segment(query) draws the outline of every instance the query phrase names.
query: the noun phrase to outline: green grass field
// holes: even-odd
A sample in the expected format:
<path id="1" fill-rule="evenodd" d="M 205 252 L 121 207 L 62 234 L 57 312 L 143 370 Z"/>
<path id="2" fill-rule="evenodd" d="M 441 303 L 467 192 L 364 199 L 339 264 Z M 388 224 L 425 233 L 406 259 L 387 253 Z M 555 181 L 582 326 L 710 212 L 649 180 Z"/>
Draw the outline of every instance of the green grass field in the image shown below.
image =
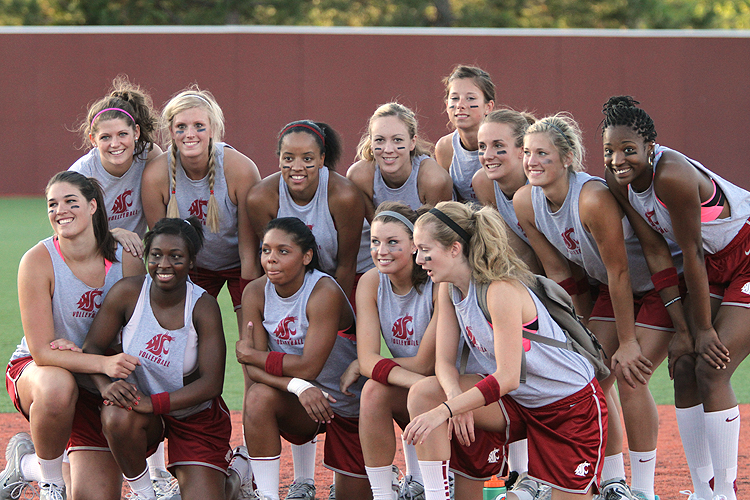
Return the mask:
<path id="1" fill-rule="evenodd" d="M 18 308 L 17 291 L 17 267 L 23 253 L 40 240 L 50 235 L 51 230 L 42 198 L 0 198 L 0 359 L 8 359 L 23 335 Z M 236 319 L 228 293 L 225 288 L 219 297 L 227 343 L 227 366 L 223 396 L 231 410 L 240 410 L 242 403 L 243 377 L 234 354 L 234 345 L 238 338 Z M 665 362 L 657 371 L 652 379 L 651 386 L 653 394 L 658 404 L 673 404 L 672 384 L 668 377 Z M 750 362 L 745 362 L 733 376 L 733 383 L 737 396 L 741 403 L 750 403 Z M 0 412 L 15 411 L 8 397 L 0 397 Z"/>

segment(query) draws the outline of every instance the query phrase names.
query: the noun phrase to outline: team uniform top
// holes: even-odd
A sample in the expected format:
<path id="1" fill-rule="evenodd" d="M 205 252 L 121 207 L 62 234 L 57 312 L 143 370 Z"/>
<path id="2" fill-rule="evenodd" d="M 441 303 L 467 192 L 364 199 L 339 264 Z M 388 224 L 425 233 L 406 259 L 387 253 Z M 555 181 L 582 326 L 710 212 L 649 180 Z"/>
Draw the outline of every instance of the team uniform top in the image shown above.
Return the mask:
<path id="1" fill-rule="evenodd" d="M 433 314 L 433 283 L 429 279 L 423 286 L 420 294 L 414 286 L 406 295 L 398 295 L 394 292 L 388 275 L 379 273 L 379 283 L 377 295 L 377 302 L 381 331 L 387 346 L 393 357 L 413 357 L 417 355 L 419 345 Z"/>
<path id="2" fill-rule="evenodd" d="M 454 190 L 454 198 L 464 200 L 476 200 L 476 195 L 471 184 L 472 178 L 475 172 L 482 168 L 478 155 L 478 151 L 468 151 L 463 146 L 458 131 L 453 131 L 452 138 L 453 154 L 449 172 L 453 182 Z"/>
<path id="3" fill-rule="evenodd" d="M 321 278 L 332 278 L 326 274 L 317 270 L 305 273 L 304 281 L 302 287 L 290 297 L 284 298 L 279 296 L 273 284 L 267 280 L 265 286 L 265 301 L 263 315 L 263 324 L 268 336 L 268 345 L 270 350 L 295 355 L 302 355 L 309 325 L 306 310 L 307 304 L 315 286 Z M 347 389 L 356 395 L 353 397 L 344 395 L 339 388 L 340 378 L 353 360 L 357 358 L 356 343 L 351 337 L 346 337 L 353 332 L 346 331 L 338 334 L 333 348 L 323 368 L 315 380 L 311 381 L 315 386 L 331 395 L 337 401 L 330 404 L 336 414 L 346 417 L 357 417 L 359 413 L 359 400 L 364 377 Z M 348 299 L 345 304 L 350 307 Z"/>
<path id="4" fill-rule="evenodd" d="M 198 338 L 193 321 L 193 312 L 196 302 L 206 291 L 188 280 L 185 301 L 183 326 L 175 330 L 169 330 L 162 327 L 156 318 L 151 307 L 150 291 L 152 279 L 148 274 L 144 280 L 138 299 L 131 318 L 122 330 L 122 340 L 123 352 L 139 358 L 140 363 L 127 379 L 146 395 L 157 394 L 163 392 L 173 392 L 183 387 L 183 379 L 197 369 L 198 355 Z M 210 400 L 191 407 L 168 413 L 174 417 L 188 417 L 212 405 Z"/>
<path id="5" fill-rule="evenodd" d="M 593 236 L 583 227 L 579 212 L 579 201 L 581 190 L 586 182 L 595 181 L 604 183 L 603 179 L 581 172 L 570 172 L 569 177 L 569 189 L 563 205 L 554 213 L 550 211 L 548 203 L 541 187 L 533 186 L 531 192 L 536 227 L 562 255 L 585 270 L 588 275 L 603 284 L 608 284 L 607 271 Z M 632 287 L 635 294 L 643 294 L 654 288 L 642 249 L 627 219 L 623 217 L 622 223 Z M 667 240 L 678 272 L 682 272 L 682 253 L 674 242 Z"/>
<path id="6" fill-rule="evenodd" d="M 521 405 L 531 408 L 538 408 L 553 403 L 577 392 L 590 383 L 595 375 L 592 365 L 581 355 L 568 350 L 524 340 L 523 347 L 526 352 L 526 363 L 527 375 L 526 382 L 507 394 Z M 459 290 L 454 286 L 452 298 L 461 332 L 472 352 L 481 365 L 483 374 L 495 373 L 497 366 L 494 347 L 494 332 L 478 305 L 475 284 L 472 279 L 467 296 L 461 300 Z M 532 291 L 526 288 L 536 307 L 538 318 L 538 329 L 537 334 L 565 342 L 566 336 Z"/>
<path id="7" fill-rule="evenodd" d="M 319 176 L 318 185 L 313 199 L 307 205 L 298 205 L 292 198 L 282 176 L 279 177 L 279 208 L 276 217 L 297 217 L 311 229 L 318 246 L 318 256 L 321 269 L 328 274 L 335 274 L 337 266 L 338 245 L 337 232 L 328 204 L 328 193 L 329 171 L 327 167 L 319 168 Z"/>
<path id="8" fill-rule="evenodd" d="M 130 168 L 120 177 L 112 176 L 102 165 L 98 148 L 93 148 L 88 153 L 77 160 L 68 170 L 80 173 L 85 176 L 97 179 L 101 184 L 104 194 L 104 201 L 110 229 L 121 228 L 134 232 L 142 238 L 146 234 L 147 224 L 141 202 L 141 180 L 147 157 L 147 150 L 133 157 L 133 161 Z"/>
<path id="9" fill-rule="evenodd" d="M 750 193 L 743 189 L 727 181 L 698 162 L 678 152 L 660 145 L 656 145 L 653 165 L 654 173 L 662 154 L 666 151 L 671 151 L 683 157 L 697 169 L 713 181 L 715 187 L 722 191 L 731 209 L 731 215 L 725 219 L 701 220 L 701 232 L 704 251 L 710 254 L 714 254 L 725 248 L 737 235 L 750 216 Z M 652 228 L 669 239 L 674 240 L 674 231 L 669 213 L 667 209 L 656 196 L 653 183 L 643 192 L 636 192 L 632 189 L 628 189 L 628 198 L 634 209 L 649 223 Z"/>
<path id="10" fill-rule="evenodd" d="M 530 244 L 528 239 L 519 222 L 513 206 L 512 198 L 507 198 L 500 188 L 498 183 L 493 181 L 494 190 L 497 210 L 513 232 L 527 244 Z"/>
<path id="11" fill-rule="evenodd" d="M 426 155 L 418 155 L 413 158 L 411 164 L 412 170 L 405 183 L 396 189 L 388 187 L 380 172 L 380 169 L 376 162 L 373 183 L 373 205 L 376 209 L 384 201 L 398 201 L 404 203 L 414 210 L 418 209 L 422 205 L 418 189 L 418 177 L 420 164 L 430 156 Z M 370 254 L 370 224 L 365 219 L 363 226 L 361 241 L 357 259 L 357 273 L 362 274 L 373 268 L 374 264 Z"/>
<path id="12" fill-rule="evenodd" d="M 229 194 L 223 166 L 224 156 L 224 148 L 229 146 L 221 142 L 214 142 L 213 147 L 215 161 L 214 195 L 218 203 L 219 209 L 219 230 L 216 234 L 208 230 L 204 231 L 204 244 L 196 259 L 197 266 L 208 270 L 219 271 L 240 267 L 240 260 L 238 242 L 238 223 L 237 206 L 232 203 Z M 178 154 L 177 161 L 175 195 L 181 217 L 195 216 L 206 226 L 207 207 L 210 194 L 208 175 L 202 179 L 194 180 L 189 179 L 182 167 Z M 169 165 L 172 161 L 172 155 L 170 151 L 167 155 Z"/>

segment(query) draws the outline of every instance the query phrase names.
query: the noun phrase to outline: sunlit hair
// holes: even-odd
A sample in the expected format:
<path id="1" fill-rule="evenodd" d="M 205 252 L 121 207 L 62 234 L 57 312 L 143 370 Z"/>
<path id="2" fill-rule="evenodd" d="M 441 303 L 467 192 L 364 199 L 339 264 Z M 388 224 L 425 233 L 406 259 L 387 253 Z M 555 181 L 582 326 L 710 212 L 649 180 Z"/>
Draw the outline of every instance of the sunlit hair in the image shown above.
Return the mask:
<path id="1" fill-rule="evenodd" d="M 45 189 L 45 196 L 47 198 L 50 188 L 57 183 L 67 183 L 72 185 L 78 189 L 87 202 L 95 200 L 97 205 L 96 210 L 92 217 L 92 222 L 94 234 L 99 252 L 103 257 L 111 262 L 117 262 L 116 254 L 117 244 L 109 229 L 103 191 L 99 182 L 94 177 L 87 177 L 75 171 L 63 171 L 54 175 L 49 181 Z"/>
<path id="2" fill-rule="evenodd" d="M 523 261 L 515 254 L 508 241 L 505 222 L 496 209 L 486 206 L 477 210 L 474 206 L 451 201 L 437 203 L 436 208 L 446 215 L 470 236 L 468 244 L 452 229 L 432 213 L 428 212 L 420 216 L 415 226 L 425 229 L 441 245 L 447 248 L 457 241 L 461 244 L 463 252 L 472 271 L 472 277 L 475 282 L 483 283 L 516 279 L 528 285 L 535 283 L 534 276 Z"/>
<path id="3" fill-rule="evenodd" d="M 167 216 L 171 218 L 180 218 L 179 210 L 175 194 L 177 189 L 176 174 L 176 167 L 179 153 L 175 142 L 171 137 L 171 133 L 174 117 L 181 112 L 194 108 L 200 108 L 206 111 L 212 135 L 209 140 L 208 151 L 208 171 L 207 175 L 210 191 L 210 195 L 207 207 L 206 223 L 211 232 L 215 233 L 219 231 L 220 224 L 218 203 L 213 193 L 216 173 L 216 158 L 215 143 L 223 139 L 225 129 L 223 112 L 210 92 L 201 89 L 195 84 L 171 98 L 162 111 L 162 131 L 166 142 L 171 140 L 170 153 L 170 197 L 167 209 Z"/>
<path id="4" fill-rule="evenodd" d="M 320 153 L 325 155 L 324 160 L 324 165 L 330 170 L 334 171 L 342 152 L 342 145 L 340 136 L 332 127 L 325 123 L 321 122 L 314 122 L 310 120 L 298 120 L 287 124 L 281 130 L 278 135 L 276 155 L 281 155 L 281 146 L 284 138 L 291 133 L 305 133 L 309 135 L 313 138 L 320 149 Z"/>
<path id="5" fill-rule="evenodd" d="M 375 222 L 390 223 L 397 223 L 403 228 L 408 236 L 410 241 L 413 242 L 413 231 L 400 220 L 394 216 L 388 215 L 378 215 L 382 212 L 389 211 L 395 212 L 403 216 L 414 224 L 417 220 L 420 214 L 426 212 L 426 208 L 415 211 L 405 204 L 400 202 L 387 201 L 380 204 L 376 210 L 373 219 L 373 225 Z M 412 286 L 421 294 L 425 283 L 429 278 L 426 270 L 416 263 L 416 253 L 412 257 L 412 271 L 411 276 Z"/>
<path id="6" fill-rule="evenodd" d="M 523 146 L 523 138 L 528 127 L 536 122 L 535 118 L 532 114 L 525 112 L 520 112 L 507 108 L 503 108 L 491 112 L 483 119 L 482 124 L 491 123 L 506 124 L 510 126 L 515 147 L 519 148 Z"/>
<path id="7" fill-rule="evenodd" d="M 601 125 L 603 134 L 605 129 L 610 126 L 616 126 L 621 125 L 631 128 L 647 142 L 651 142 L 655 141 L 657 134 L 654 123 L 650 116 L 642 109 L 636 106 L 641 103 L 630 96 L 612 96 L 604 105 L 602 111 L 605 116 Z"/>
<path id="8" fill-rule="evenodd" d="M 585 170 L 584 163 L 585 150 L 583 144 L 581 131 L 577 123 L 569 113 L 562 112 L 554 115 L 543 118 L 530 125 L 526 131 L 526 136 L 537 133 L 546 133 L 552 142 L 559 155 L 562 162 L 566 162 L 568 154 L 572 154 L 572 159 L 570 163 L 565 165 L 568 170 L 577 172 Z"/>
<path id="9" fill-rule="evenodd" d="M 357 148 L 357 157 L 364 160 L 373 161 L 374 157 L 372 149 L 372 125 L 375 120 L 384 117 L 395 116 L 406 126 L 410 139 L 417 137 L 415 148 L 410 153 L 410 158 L 414 158 L 421 155 L 430 155 L 433 148 L 432 144 L 418 135 L 418 121 L 413 111 L 407 107 L 397 102 L 392 102 L 379 106 L 368 121 L 367 131 L 362 136 Z"/>
<path id="10" fill-rule="evenodd" d="M 314 236 L 311 229 L 299 219 L 295 217 L 279 217 L 271 220 L 266 226 L 263 233 L 263 239 L 271 229 L 277 229 L 286 233 L 292 238 L 293 243 L 299 247 L 303 254 L 312 249 L 313 255 L 311 260 L 306 267 L 306 272 L 310 272 L 316 269 L 320 270 L 318 254 L 318 247 Z"/>
<path id="11" fill-rule="evenodd" d="M 186 219 L 174 218 L 163 218 L 156 223 L 153 229 L 147 232 L 144 238 L 145 258 L 149 254 L 154 238 L 160 235 L 172 235 L 181 237 L 185 243 L 188 251 L 188 257 L 190 261 L 194 261 L 198 253 L 202 249 L 204 238 L 202 222 L 196 216 L 192 216 Z"/>

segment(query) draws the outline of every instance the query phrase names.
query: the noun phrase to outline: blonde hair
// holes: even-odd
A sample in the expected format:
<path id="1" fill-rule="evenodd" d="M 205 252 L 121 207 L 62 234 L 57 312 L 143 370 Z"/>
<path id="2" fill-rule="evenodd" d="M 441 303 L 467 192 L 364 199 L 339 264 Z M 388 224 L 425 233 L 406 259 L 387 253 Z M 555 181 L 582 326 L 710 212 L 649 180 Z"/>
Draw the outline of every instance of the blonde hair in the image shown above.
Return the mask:
<path id="1" fill-rule="evenodd" d="M 504 221 L 496 209 L 486 206 L 478 210 L 472 206 L 452 201 L 445 201 L 437 204 L 436 208 L 447 216 L 469 235 L 469 241 L 465 242 L 457 233 L 431 212 L 423 213 L 414 226 L 427 228 L 434 239 L 443 246 L 449 247 L 455 242 L 461 243 L 463 251 L 472 270 L 472 277 L 475 282 L 482 283 L 497 281 L 518 280 L 528 285 L 535 283 L 534 276 L 523 261 L 515 253 L 509 243 Z"/>
<path id="2" fill-rule="evenodd" d="M 419 155 L 431 155 L 433 144 L 418 135 L 418 122 L 415 113 L 407 107 L 397 102 L 391 102 L 379 106 L 368 121 L 367 131 L 362 136 L 357 147 L 357 157 L 364 160 L 373 161 L 374 157 L 372 149 L 372 125 L 375 120 L 382 117 L 395 116 L 406 126 L 410 139 L 417 137 L 416 145 L 413 151 L 410 152 L 411 159 Z"/>
<path id="3" fill-rule="evenodd" d="M 536 122 L 536 118 L 531 114 L 527 112 L 521 112 L 508 108 L 494 110 L 484 117 L 482 124 L 489 123 L 507 124 L 511 127 L 512 137 L 515 139 L 514 144 L 517 148 L 523 146 L 523 139 L 528 127 Z"/>
<path id="4" fill-rule="evenodd" d="M 209 158 L 207 174 L 210 192 L 207 208 L 207 216 L 206 223 L 210 231 L 214 233 L 219 232 L 219 210 L 218 203 L 214 195 L 216 161 L 214 147 L 215 142 L 222 141 L 224 134 L 224 114 L 210 91 L 200 90 L 197 85 L 193 85 L 174 96 L 165 106 L 162 112 L 162 129 L 164 136 L 164 142 L 171 141 L 170 150 L 170 197 L 167 208 L 167 217 L 174 218 L 180 218 L 176 197 L 176 172 L 178 157 L 177 147 L 170 133 L 174 117 L 181 112 L 194 108 L 203 108 L 207 113 L 212 134 L 209 140 L 208 151 Z"/>
<path id="5" fill-rule="evenodd" d="M 543 118 L 528 127 L 525 135 L 537 133 L 546 133 L 551 140 L 561 159 L 564 162 L 567 156 L 572 153 L 573 159 L 571 165 L 565 165 L 568 170 L 579 172 L 585 170 L 584 163 L 585 150 L 583 146 L 582 135 L 580 128 L 577 123 L 569 113 L 565 112 L 561 112 L 554 115 Z"/>

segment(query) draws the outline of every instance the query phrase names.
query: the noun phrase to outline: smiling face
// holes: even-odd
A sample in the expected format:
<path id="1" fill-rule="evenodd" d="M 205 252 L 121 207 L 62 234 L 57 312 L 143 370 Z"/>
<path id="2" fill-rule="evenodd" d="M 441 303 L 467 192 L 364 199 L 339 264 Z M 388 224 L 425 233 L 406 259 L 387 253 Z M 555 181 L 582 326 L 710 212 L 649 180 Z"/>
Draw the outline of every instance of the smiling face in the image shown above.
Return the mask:
<path id="1" fill-rule="evenodd" d="M 446 108 L 450 122 L 458 129 L 469 129 L 478 127 L 485 115 L 492 111 L 494 105 L 493 101 L 486 102 L 482 91 L 471 78 L 461 78 L 451 81 L 446 102 Z"/>
<path id="2" fill-rule="evenodd" d="M 146 256 L 148 272 L 153 280 L 155 286 L 164 290 L 169 290 L 184 286 L 190 270 L 193 266 L 193 262 L 190 258 L 187 244 L 181 236 L 169 234 L 158 234 L 152 240 Z"/>
<path id="3" fill-rule="evenodd" d="M 305 266 L 311 262 L 313 255 L 313 249 L 303 252 L 300 246 L 294 242 L 292 235 L 280 229 L 273 228 L 267 231 L 264 236 L 261 251 L 261 264 L 269 281 L 278 287 L 292 283 L 298 283 L 300 287 L 306 271 Z"/>
<path id="4" fill-rule="evenodd" d="M 411 274 L 413 263 L 412 254 L 416 248 L 405 226 L 399 222 L 384 222 L 375 218 L 371 227 L 371 240 L 370 251 L 374 262 L 379 271 L 384 274 L 394 274 L 402 271 Z"/>
<path id="5" fill-rule="evenodd" d="M 172 140 L 176 145 L 181 156 L 188 158 L 196 158 L 202 155 L 207 154 L 209 142 L 212 136 L 212 131 L 207 110 L 201 107 L 193 107 L 176 114 L 173 118 L 170 130 Z"/>
<path id="6" fill-rule="evenodd" d="M 416 137 L 410 137 L 407 125 L 396 116 L 385 116 L 373 120 L 370 127 L 370 133 L 373 155 L 382 172 L 389 174 L 401 173 L 405 171 L 407 176 L 411 171 L 411 153 L 416 145 Z"/>
<path id="7" fill-rule="evenodd" d="M 524 138 L 524 155 L 523 164 L 525 173 L 531 185 L 536 186 L 548 186 L 566 175 L 568 171 L 557 149 L 554 145 L 549 135 L 544 132 L 527 134 Z"/>
<path id="8" fill-rule="evenodd" d="M 140 131 L 139 126 L 131 127 L 124 119 L 116 118 L 107 120 L 100 120 L 96 123 L 96 127 L 89 136 L 92 145 L 98 148 L 102 165 L 110 173 L 116 175 L 122 175 L 132 164 L 135 147 Z"/>
<path id="9" fill-rule="evenodd" d="M 522 147 L 515 146 L 516 140 L 511 125 L 504 123 L 490 123 L 481 124 L 478 133 L 479 159 L 488 177 L 493 180 L 499 180 L 509 174 L 523 169 L 524 152 Z"/>
<path id="10" fill-rule="evenodd" d="M 623 185 L 633 184 L 638 191 L 645 189 L 650 185 L 653 170 L 649 163 L 649 158 L 652 154 L 654 149 L 654 142 L 645 142 L 645 139 L 629 126 L 621 125 L 607 127 L 604 131 L 603 138 L 603 144 L 605 167 L 613 173 L 618 184 Z"/>
<path id="11" fill-rule="evenodd" d="M 319 171 L 324 165 L 325 156 L 320 147 L 313 136 L 305 132 L 292 132 L 283 137 L 279 151 L 279 159 L 281 174 L 289 189 L 293 195 L 314 194 L 318 185 Z"/>
<path id="12" fill-rule="evenodd" d="M 96 199 L 87 200 L 76 186 L 67 182 L 57 182 L 49 187 L 46 194 L 50 224 L 58 238 L 70 238 L 88 229 L 92 229 L 92 219 L 97 207 Z"/>

